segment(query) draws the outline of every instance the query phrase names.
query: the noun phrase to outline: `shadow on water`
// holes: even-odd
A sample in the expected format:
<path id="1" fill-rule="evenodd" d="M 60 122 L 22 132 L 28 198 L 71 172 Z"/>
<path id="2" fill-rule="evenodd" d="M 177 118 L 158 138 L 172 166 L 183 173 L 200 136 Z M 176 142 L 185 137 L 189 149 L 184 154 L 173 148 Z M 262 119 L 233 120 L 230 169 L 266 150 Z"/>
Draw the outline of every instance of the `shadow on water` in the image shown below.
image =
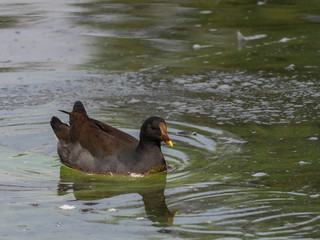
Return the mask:
<path id="1" fill-rule="evenodd" d="M 91 175 L 87 175 L 68 168 L 61 165 L 60 172 L 60 179 L 58 187 L 58 195 L 64 195 L 71 191 L 72 191 L 76 200 L 89 201 L 111 198 L 115 196 L 128 194 L 131 193 L 137 193 L 142 197 L 147 217 L 153 222 L 162 226 L 170 226 L 173 224 L 173 220 L 178 211 L 170 211 L 167 206 L 164 192 L 166 184 L 166 173 L 158 174 L 141 178 L 117 177 Z"/>

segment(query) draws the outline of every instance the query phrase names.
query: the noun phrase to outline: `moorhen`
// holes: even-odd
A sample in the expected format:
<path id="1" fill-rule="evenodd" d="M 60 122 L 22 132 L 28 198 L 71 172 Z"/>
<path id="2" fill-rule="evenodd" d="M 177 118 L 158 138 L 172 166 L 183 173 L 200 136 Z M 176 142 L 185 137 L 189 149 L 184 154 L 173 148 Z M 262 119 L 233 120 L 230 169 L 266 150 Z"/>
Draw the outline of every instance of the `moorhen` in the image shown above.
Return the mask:
<path id="1" fill-rule="evenodd" d="M 57 150 L 62 163 L 75 169 L 89 173 L 116 174 L 126 174 L 135 173 L 142 174 L 166 170 L 166 163 L 160 147 L 161 140 L 165 142 L 170 146 L 173 146 L 171 141 L 167 134 L 166 122 L 161 118 L 154 116 L 147 119 L 142 125 L 140 133 L 140 141 L 128 134 L 124 132 L 99 121 L 91 118 L 87 114 L 83 105 L 79 100 L 74 104 L 72 112 L 60 111 L 69 114 L 70 126 L 64 123 L 58 118 L 53 116 L 50 123 L 57 140 Z"/>

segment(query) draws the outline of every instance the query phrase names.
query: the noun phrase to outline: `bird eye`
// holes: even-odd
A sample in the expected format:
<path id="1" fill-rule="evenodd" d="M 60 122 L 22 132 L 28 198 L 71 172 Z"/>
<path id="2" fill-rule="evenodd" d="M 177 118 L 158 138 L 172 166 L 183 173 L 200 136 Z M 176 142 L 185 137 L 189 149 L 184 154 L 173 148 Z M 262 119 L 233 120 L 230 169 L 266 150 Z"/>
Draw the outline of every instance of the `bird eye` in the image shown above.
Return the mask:
<path id="1" fill-rule="evenodd" d="M 157 129 L 156 126 L 152 125 L 154 124 L 149 124 L 149 125 L 152 130 L 156 130 Z"/>

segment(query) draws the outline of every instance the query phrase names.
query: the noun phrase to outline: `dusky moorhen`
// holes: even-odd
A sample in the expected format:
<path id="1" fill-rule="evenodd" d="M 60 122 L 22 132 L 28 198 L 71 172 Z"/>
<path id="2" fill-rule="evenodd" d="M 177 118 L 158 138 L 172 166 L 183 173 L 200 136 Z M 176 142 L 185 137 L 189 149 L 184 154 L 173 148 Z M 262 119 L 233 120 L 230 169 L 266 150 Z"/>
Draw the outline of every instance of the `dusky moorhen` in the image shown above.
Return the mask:
<path id="1" fill-rule="evenodd" d="M 128 134 L 124 132 L 92 118 L 89 118 L 83 105 L 79 100 L 74 104 L 72 112 L 60 111 L 69 114 L 70 126 L 64 123 L 58 118 L 54 116 L 51 120 L 51 125 L 57 140 L 57 150 L 62 163 L 75 169 L 89 173 L 95 173 L 110 174 L 114 173 L 119 174 L 138 173 L 142 174 L 150 172 L 156 172 L 166 170 L 166 163 L 160 147 L 161 140 L 165 142 L 170 146 L 173 146 L 171 141 L 167 134 L 166 122 L 162 118 L 154 116 L 147 119 L 142 125 L 140 133 L 140 141 Z"/>

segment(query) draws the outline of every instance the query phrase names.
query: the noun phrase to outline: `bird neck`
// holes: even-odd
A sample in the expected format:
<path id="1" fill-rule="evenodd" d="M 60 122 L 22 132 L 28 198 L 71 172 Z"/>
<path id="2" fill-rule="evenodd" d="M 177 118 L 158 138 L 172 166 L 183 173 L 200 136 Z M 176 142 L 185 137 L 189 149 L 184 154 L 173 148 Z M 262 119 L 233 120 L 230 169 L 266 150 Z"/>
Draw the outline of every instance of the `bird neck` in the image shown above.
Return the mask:
<path id="1" fill-rule="evenodd" d="M 135 151 L 133 158 L 132 164 L 133 164 L 132 168 L 132 172 L 142 172 L 144 173 L 156 167 L 163 166 L 165 167 L 166 165 L 164 157 L 161 151 L 160 142 L 144 141 L 140 141 Z"/>
<path id="2" fill-rule="evenodd" d="M 139 142 L 137 149 L 137 152 L 143 153 L 141 152 L 161 152 L 161 146 L 160 142 L 157 142 L 148 140 L 148 141 L 141 139 Z"/>

